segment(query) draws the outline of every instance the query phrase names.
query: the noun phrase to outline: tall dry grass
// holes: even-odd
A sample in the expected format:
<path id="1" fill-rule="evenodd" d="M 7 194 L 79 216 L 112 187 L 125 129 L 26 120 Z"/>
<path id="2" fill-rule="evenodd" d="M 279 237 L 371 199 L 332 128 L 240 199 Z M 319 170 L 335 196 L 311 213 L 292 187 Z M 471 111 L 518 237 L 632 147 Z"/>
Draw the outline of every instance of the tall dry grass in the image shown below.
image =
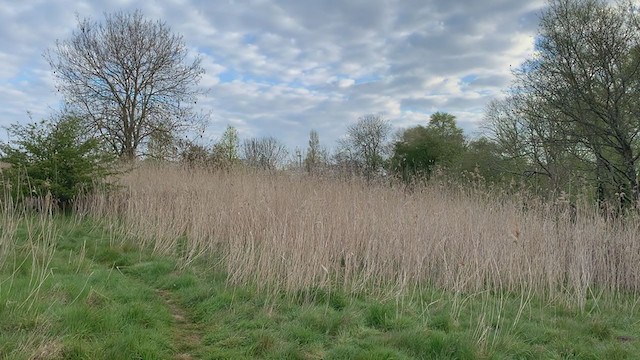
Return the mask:
<path id="1" fill-rule="evenodd" d="M 576 215 L 562 204 L 541 203 L 533 200 L 435 184 L 425 186 L 410 193 L 390 187 L 369 186 L 357 181 L 343 181 L 291 175 L 243 172 L 217 173 L 166 166 L 155 167 L 145 166 L 123 176 L 121 192 L 90 197 L 78 203 L 79 210 L 96 216 L 117 219 L 124 231 L 159 252 L 179 254 L 186 265 L 202 254 L 216 254 L 227 271 L 230 283 L 252 283 L 264 290 L 285 289 L 291 291 L 315 286 L 339 288 L 350 292 L 369 291 L 402 292 L 427 283 L 458 293 L 496 290 L 539 295 L 547 298 L 568 297 L 582 306 L 587 298 L 603 291 L 614 293 L 621 291 L 637 293 L 640 282 L 640 219 L 631 217 L 624 222 L 606 221 L 590 206 L 578 206 Z"/>
<path id="2" fill-rule="evenodd" d="M 11 196 L 9 184 L 0 181 L 1 188 L 0 199 L 0 299 L 10 299 L 5 305 L 8 310 L 13 306 L 18 310 L 23 310 L 28 313 L 36 302 L 44 295 L 42 291 L 43 286 L 51 274 L 51 265 L 56 249 L 58 233 L 53 214 L 53 202 L 50 195 L 40 199 L 15 199 Z M 29 282 L 17 291 L 13 291 L 16 275 L 25 268 L 29 271 Z M 26 234 L 18 238 L 18 232 L 21 228 Z M 37 208 L 33 208 L 33 204 L 37 204 Z"/>
<path id="3" fill-rule="evenodd" d="M 15 205 L 9 193 L 9 188 L 2 185 L 0 193 L 0 269 L 5 263 L 9 255 L 13 250 L 15 246 L 15 235 L 20 217 L 18 212 L 15 209 Z"/>

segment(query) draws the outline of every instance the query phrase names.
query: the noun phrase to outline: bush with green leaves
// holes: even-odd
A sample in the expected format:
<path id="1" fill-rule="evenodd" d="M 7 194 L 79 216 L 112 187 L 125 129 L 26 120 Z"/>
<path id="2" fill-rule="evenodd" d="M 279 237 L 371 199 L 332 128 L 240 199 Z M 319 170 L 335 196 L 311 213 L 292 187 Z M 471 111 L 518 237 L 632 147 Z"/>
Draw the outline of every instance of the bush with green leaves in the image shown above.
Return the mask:
<path id="1" fill-rule="evenodd" d="M 459 162 L 466 150 L 465 144 L 466 140 L 462 129 L 457 126 L 455 116 L 447 113 L 437 112 L 431 115 L 429 123 L 426 127 L 421 125 L 404 130 L 400 135 L 399 141 L 394 144 L 393 154 L 390 160 L 391 167 L 403 181 L 410 182 L 418 178 L 430 178 L 434 170 L 438 167 L 450 167 Z"/>
<path id="2" fill-rule="evenodd" d="M 115 158 L 107 152 L 97 138 L 86 135 L 81 119 L 71 115 L 63 115 L 53 120 L 12 125 L 8 128 L 9 142 L 0 143 L 0 162 L 10 165 L 2 172 L 2 181 L 11 186 L 12 195 L 19 198 L 41 197 L 50 194 L 61 209 L 67 209 L 74 198 L 81 193 L 107 184 L 106 178 L 112 173 Z"/>

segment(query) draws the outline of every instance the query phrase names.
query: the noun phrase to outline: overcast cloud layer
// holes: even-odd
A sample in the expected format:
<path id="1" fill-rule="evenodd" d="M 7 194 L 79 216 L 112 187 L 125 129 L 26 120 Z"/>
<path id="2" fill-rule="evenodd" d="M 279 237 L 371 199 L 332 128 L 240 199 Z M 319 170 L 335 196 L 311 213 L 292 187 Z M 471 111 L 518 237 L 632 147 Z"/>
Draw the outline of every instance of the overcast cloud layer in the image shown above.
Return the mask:
<path id="1" fill-rule="evenodd" d="M 301 1 L 297 0 L 203 1 L 175 0 L 141 1 L 18 1 L 0 0 L 0 126 L 27 121 L 27 110 L 38 120 L 46 117 L 61 103 L 50 70 L 41 53 L 54 46 L 56 39 L 68 38 L 76 26 L 76 15 L 101 20 L 104 12 L 140 9 L 147 17 L 164 20 L 176 32 L 182 34 L 193 54 L 200 54 L 207 72 L 200 84 L 209 91 L 198 103 L 211 115 L 205 138 L 215 140 L 228 124 L 235 126 L 243 138 L 254 136 L 275 136 L 292 148 L 306 148 L 309 130 L 317 129 L 322 144 L 330 147 L 361 114 L 383 112 L 397 129 L 426 123 L 433 112 L 444 111 L 454 114 L 470 136 L 476 130 L 486 103 L 499 94 L 511 81 L 511 69 L 531 55 L 538 16 L 545 1 L 499 0 L 348 0 Z"/>

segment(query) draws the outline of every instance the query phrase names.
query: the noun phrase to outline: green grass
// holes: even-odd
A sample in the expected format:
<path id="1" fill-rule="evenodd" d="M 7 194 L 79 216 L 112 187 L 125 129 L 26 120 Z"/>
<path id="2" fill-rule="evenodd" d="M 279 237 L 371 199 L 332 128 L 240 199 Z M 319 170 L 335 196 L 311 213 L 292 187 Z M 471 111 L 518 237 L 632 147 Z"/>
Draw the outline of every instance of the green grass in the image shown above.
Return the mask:
<path id="1" fill-rule="evenodd" d="M 427 288 L 409 298 L 380 300 L 362 294 L 352 295 L 316 288 L 303 290 L 295 294 L 260 294 L 250 285 L 235 288 L 225 283 L 226 275 L 216 268 L 216 259 L 200 258 L 185 270 L 180 270 L 176 259 L 154 255 L 123 239 L 115 239 L 91 221 L 75 223 L 68 218 L 58 218 L 55 224 L 60 230 L 47 274 L 37 294 L 33 295 L 34 258 L 43 257 L 25 246 L 28 236 L 23 227 L 17 237 L 17 245 L 0 266 L 0 359 L 175 359 L 180 355 L 203 359 L 233 359 L 256 358 L 279 359 L 633 359 L 640 353 L 640 312 L 632 299 L 620 296 L 615 300 L 591 300 L 586 309 L 571 308 L 560 301 L 549 304 L 535 298 L 521 307 L 521 297 L 513 294 L 493 294 L 457 295 Z"/>

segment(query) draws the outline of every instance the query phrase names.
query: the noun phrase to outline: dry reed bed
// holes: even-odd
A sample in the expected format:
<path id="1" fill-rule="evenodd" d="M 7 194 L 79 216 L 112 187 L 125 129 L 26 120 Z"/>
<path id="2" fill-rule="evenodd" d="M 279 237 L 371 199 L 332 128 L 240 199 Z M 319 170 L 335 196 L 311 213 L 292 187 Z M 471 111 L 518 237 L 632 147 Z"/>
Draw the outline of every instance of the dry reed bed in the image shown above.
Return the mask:
<path id="1" fill-rule="evenodd" d="M 455 292 L 476 292 L 493 289 L 536 294 L 552 298 L 559 295 L 568 295 L 582 303 L 594 290 L 637 291 L 640 280 L 640 221 L 633 219 L 624 223 L 606 222 L 588 207 L 580 208 L 574 222 L 562 206 L 539 204 L 523 209 L 523 199 L 495 196 L 477 191 L 455 190 L 448 186 L 430 185 L 411 193 L 389 187 L 367 186 L 359 182 L 288 175 L 242 172 L 229 173 L 144 166 L 122 177 L 123 190 L 114 194 L 95 196 L 78 204 L 84 212 L 120 221 L 125 232 L 162 253 L 179 253 L 186 264 L 202 254 L 214 253 L 220 256 L 232 283 L 253 283 L 264 289 L 293 291 L 315 286 L 326 287 L 336 286 L 347 291 L 402 291 L 427 282 Z"/>

